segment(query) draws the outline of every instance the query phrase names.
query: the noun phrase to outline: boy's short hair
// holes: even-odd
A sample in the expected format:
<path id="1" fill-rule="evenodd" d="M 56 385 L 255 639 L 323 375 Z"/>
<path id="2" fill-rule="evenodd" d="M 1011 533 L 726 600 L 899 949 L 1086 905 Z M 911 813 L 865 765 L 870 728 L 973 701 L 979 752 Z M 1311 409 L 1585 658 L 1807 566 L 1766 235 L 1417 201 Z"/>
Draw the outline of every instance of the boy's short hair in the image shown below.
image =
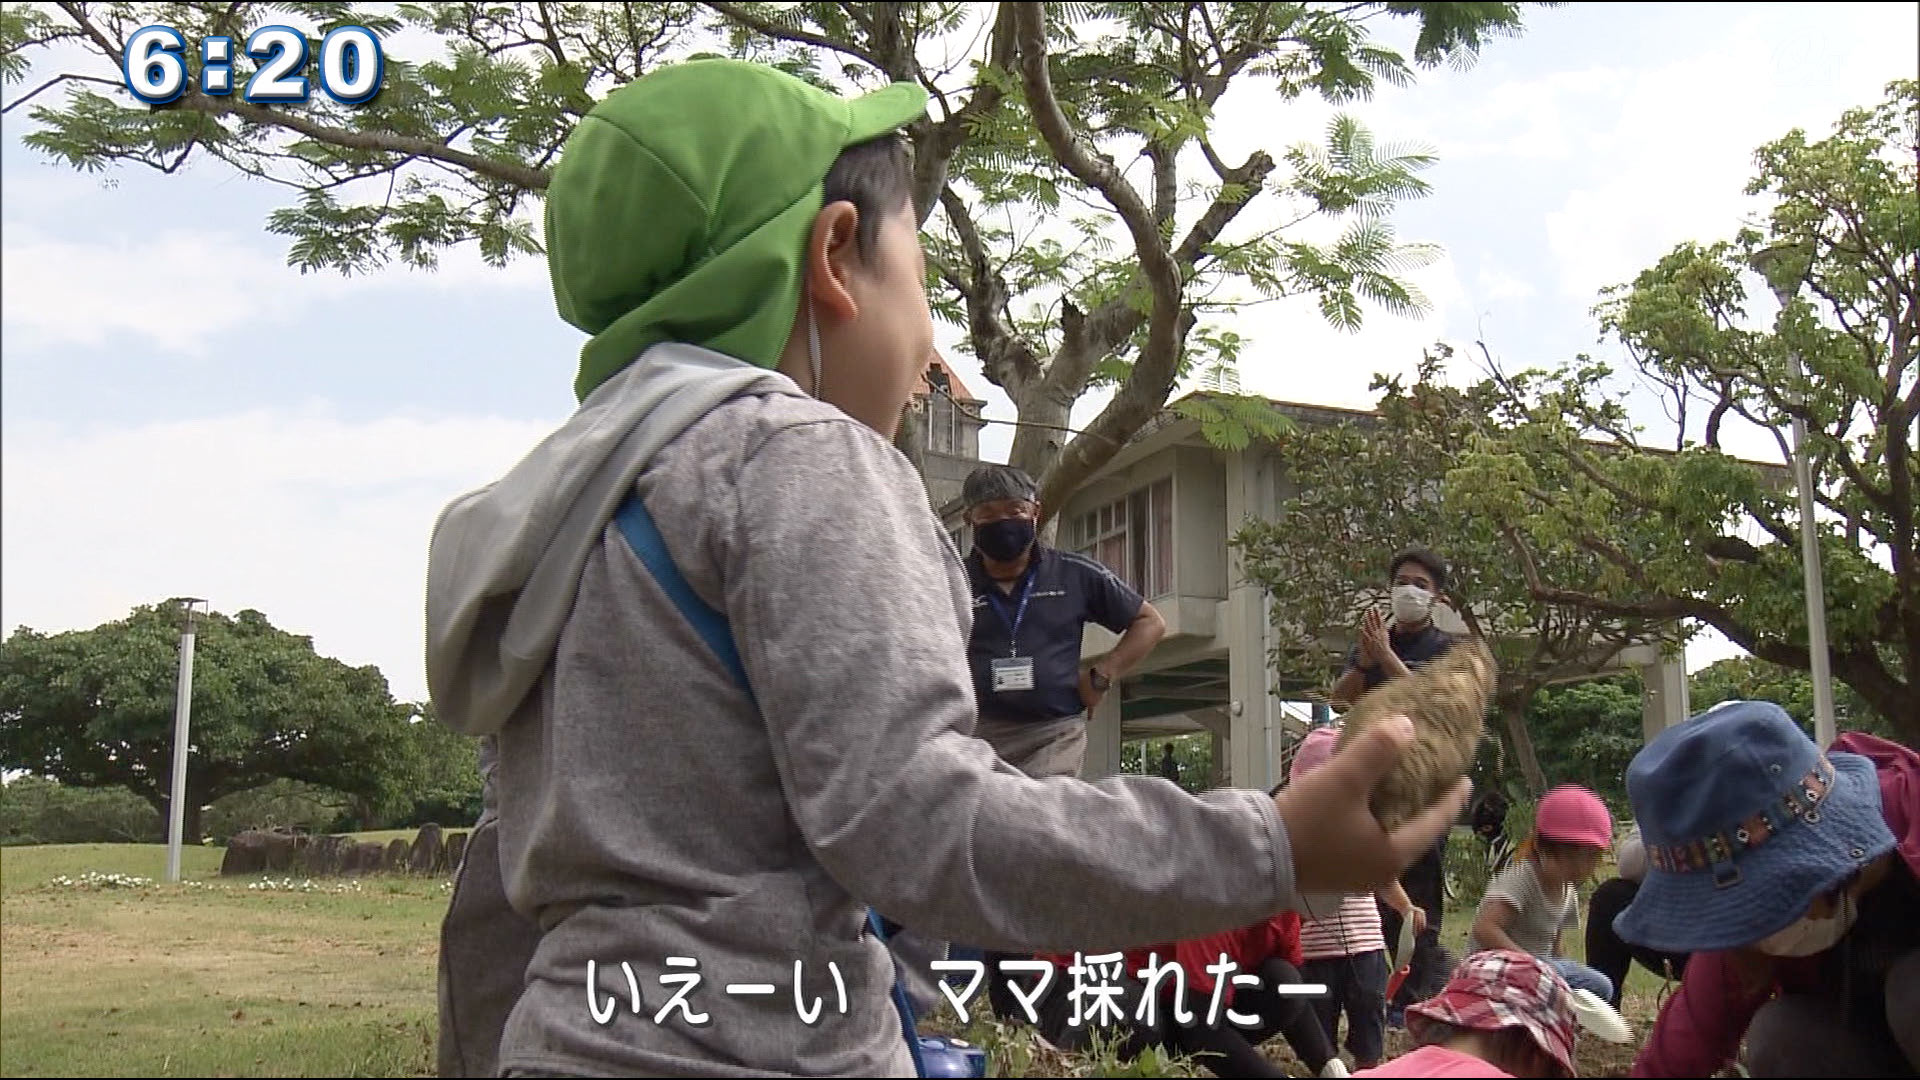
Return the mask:
<path id="1" fill-rule="evenodd" d="M 853 145 L 841 152 L 823 181 L 823 206 L 842 201 L 851 202 L 858 213 L 857 248 L 862 260 L 871 260 L 875 253 L 881 220 L 910 202 L 913 194 L 913 169 L 911 147 L 905 138 L 896 133 Z"/>
<path id="2" fill-rule="evenodd" d="M 1417 564 L 1429 572 L 1437 588 L 1443 591 L 1448 588 L 1448 577 L 1446 563 L 1433 551 L 1423 546 L 1415 545 L 1402 550 L 1395 555 L 1389 565 L 1389 579 L 1395 576 L 1403 565 L 1410 562 Z"/>

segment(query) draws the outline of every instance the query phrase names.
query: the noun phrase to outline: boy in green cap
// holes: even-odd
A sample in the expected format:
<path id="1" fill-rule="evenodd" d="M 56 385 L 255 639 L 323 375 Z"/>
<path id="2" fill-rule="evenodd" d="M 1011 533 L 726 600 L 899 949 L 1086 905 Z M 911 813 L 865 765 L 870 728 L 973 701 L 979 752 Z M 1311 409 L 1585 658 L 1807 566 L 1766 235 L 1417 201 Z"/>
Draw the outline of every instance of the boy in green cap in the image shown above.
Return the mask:
<path id="1" fill-rule="evenodd" d="M 1384 884 L 1446 827 L 1465 794 L 1390 837 L 1366 811 L 1366 791 L 1412 736 L 1394 724 L 1280 797 L 1230 789 L 1196 797 L 1151 778 L 1029 780 L 969 734 L 977 716 L 966 650 L 971 615 L 966 574 L 910 466 L 889 441 L 933 345 L 907 149 L 895 132 L 924 113 L 925 93 L 904 83 L 847 101 L 765 66 L 713 59 L 668 66 L 608 96 L 572 134 L 547 193 L 547 246 L 559 312 L 587 334 L 575 415 L 498 482 L 452 502 L 435 526 L 427 580 L 427 677 L 440 720 L 489 741 L 503 894 L 541 932 L 497 1050 L 503 1074 L 742 1076 L 912 1075 L 912 1062 L 888 994 L 896 976 L 885 945 L 863 933 L 866 905 L 918 932 L 1014 952 L 1114 949 L 1242 927 L 1295 904 L 1298 890 L 1336 891 Z M 689 610 L 723 615 L 726 632 L 705 634 Z M 677 571 L 645 563 L 653 535 Z"/>

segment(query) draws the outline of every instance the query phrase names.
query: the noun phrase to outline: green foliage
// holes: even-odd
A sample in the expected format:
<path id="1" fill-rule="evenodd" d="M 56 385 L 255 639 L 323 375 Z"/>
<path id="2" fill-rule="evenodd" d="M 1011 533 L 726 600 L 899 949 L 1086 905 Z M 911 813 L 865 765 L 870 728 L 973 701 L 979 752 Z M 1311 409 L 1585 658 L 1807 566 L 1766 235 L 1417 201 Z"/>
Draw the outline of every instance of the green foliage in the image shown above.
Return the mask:
<path id="1" fill-rule="evenodd" d="M 1807 673 L 1749 657 L 1722 660 L 1695 673 L 1690 680 L 1690 707 L 1694 714 L 1727 700 L 1766 700 L 1780 705 L 1810 737 L 1816 737 L 1813 683 Z M 1855 730 L 1897 741 L 1900 737 L 1890 722 L 1867 706 L 1851 688 L 1837 682 L 1833 688 L 1837 732 Z"/>
<path id="2" fill-rule="evenodd" d="M 0 845 L 103 843 L 155 843 L 165 841 L 164 824 L 154 806 L 123 787 L 99 788 L 70 787 L 44 777 L 18 776 L 0 788 Z"/>
<path id="3" fill-rule="evenodd" d="M 1681 617 L 1714 626 L 1754 656 L 1799 670 L 1809 667 L 1798 505 L 1788 475 L 1735 458 L 1721 450 L 1722 425 L 1745 420 L 1775 433 L 1788 454 L 1781 428 L 1797 417 L 1807 424 L 1833 674 L 1913 743 L 1920 734 L 1920 532 L 1915 522 L 1913 461 L 1920 402 L 1920 181 L 1916 171 L 1920 82 L 1890 83 L 1885 103 L 1844 113 L 1831 137 L 1812 143 L 1798 130 L 1760 149 L 1751 193 L 1773 196 L 1767 220 L 1726 242 L 1681 245 L 1628 284 L 1609 289 L 1597 311 L 1603 330 L 1624 344 L 1642 381 L 1667 396 L 1671 450 L 1650 446 L 1607 367 L 1585 358 L 1556 372 L 1530 371 L 1500 382 L 1504 431 L 1478 437 L 1446 479 L 1447 501 L 1499 525 L 1517 562 L 1535 575 L 1532 592 L 1594 611 Z M 1743 275 L 1755 266 L 1791 299 L 1770 330 L 1750 328 Z M 1571 546 L 1590 552 L 1604 564 L 1591 586 L 1570 582 L 1546 552 Z"/>
<path id="4" fill-rule="evenodd" d="M 185 820 L 189 834 L 198 835 L 199 807 L 231 793 L 252 789 L 279 778 L 303 781 L 352 795 L 376 814 L 406 807 L 425 768 L 410 733 L 410 707 L 394 702 L 377 667 L 355 667 L 315 654 L 310 639 L 273 627 L 259 611 L 245 610 L 232 617 L 217 613 L 197 618 Z M 170 789 L 181 614 L 171 603 L 136 608 L 127 618 L 88 630 L 47 635 L 22 626 L 0 646 L 0 766 L 49 776 L 76 787 L 123 785 L 158 808 L 164 806 Z"/>
<path id="5" fill-rule="evenodd" d="M 1244 450 L 1255 441 L 1274 441 L 1294 430 L 1291 421 L 1274 410 L 1270 401 L 1258 396 L 1212 393 L 1189 395 L 1175 406 L 1176 415 L 1199 423 L 1204 437 L 1215 446 L 1230 450 Z"/>
<path id="6" fill-rule="evenodd" d="M 1211 789 L 1213 774 L 1212 743 L 1210 734 L 1203 732 L 1176 736 L 1163 740 L 1142 740 L 1125 743 L 1122 748 L 1120 772 L 1132 774 L 1160 775 L 1161 746 L 1170 745 L 1174 748 L 1174 758 L 1179 770 L 1179 783 L 1182 788 L 1197 794 Z"/>
<path id="7" fill-rule="evenodd" d="M 1064 1053 L 1042 1045 L 1031 1026 L 1006 1024 L 990 1014 L 976 1015 L 957 1033 L 962 1040 L 986 1050 L 988 1077 L 1071 1076 L 1098 1077 L 1201 1077 L 1210 1075 L 1193 1056 L 1172 1053 L 1159 1046 L 1150 1046 L 1132 1060 L 1122 1060 L 1119 1051 L 1124 1037 L 1109 1031 L 1089 1032 L 1089 1045 L 1080 1052 Z M 931 1024 L 921 1024 L 923 1031 L 939 1030 L 942 1026 L 937 1019 Z M 952 1020 L 951 1015 L 942 1013 L 940 1019 Z"/>
<path id="8" fill-rule="evenodd" d="M 1551 682 L 1601 671 L 1624 646 L 1677 641 L 1681 631 L 1666 620 L 1598 614 L 1535 597 L 1516 568 L 1505 538 L 1486 514 L 1469 511 L 1447 493 L 1448 477 L 1473 459 L 1476 446 L 1506 438 L 1498 386 L 1486 382 L 1458 390 L 1441 381 L 1445 347 L 1424 357 L 1414 384 L 1377 380 L 1381 395 L 1373 416 L 1333 413 L 1298 425 L 1277 441 L 1274 462 L 1284 464 L 1284 493 L 1273 519 L 1245 521 L 1231 543 L 1242 553 L 1245 577 L 1268 592 L 1276 634 L 1270 660 L 1285 682 L 1326 688 L 1339 673 L 1365 610 L 1383 608 L 1388 590 L 1388 565 L 1396 552 L 1416 542 L 1432 548 L 1449 564 L 1448 602 L 1473 631 L 1487 637 L 1502 667 L 1495 701 L 1502 715 L 1508 763 L 1537 788 L 1543 780 L 1521 717 L 1535 691 Z M 1571 542 L 1550 549 L 1555 568 L 1594 588 L 1605 585 L 1607 567 Z"/>
<path id="9" fill-rule="evenodd" d="M 1539 751 L 1541 765 L 1548 784 L 1575 783 L 1592 790 L 1608 804 L 1616 816 L 1631 815 L 1625 785 L 1625 769 L 1643 745 L 1642 681 L 1635 675 L 1623 675 L 1544 689 L 1536 694 L 1527 711 L 1526 721 Z"/>
<path id="10" fill-rule="evenodd" d="M 205 814 L 202 830 L 214 843 L 225 844 L 237 833 L 253 829 L 287 828 L 312 833 L 334 832 L 335 823 L 350 809 L 352 798 L 332 789 L 282 778 L 249 790 L 226 795 L 214 801 Z"/>

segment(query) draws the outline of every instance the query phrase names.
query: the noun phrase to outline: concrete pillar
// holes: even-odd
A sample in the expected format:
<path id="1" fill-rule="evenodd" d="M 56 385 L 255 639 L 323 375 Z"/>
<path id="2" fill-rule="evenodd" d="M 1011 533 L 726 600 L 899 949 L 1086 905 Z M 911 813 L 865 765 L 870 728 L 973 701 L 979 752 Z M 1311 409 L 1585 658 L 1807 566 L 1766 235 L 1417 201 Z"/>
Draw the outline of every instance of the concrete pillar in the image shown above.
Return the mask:
<path id="1" fill-rule="evenodd" d="M 1228 769 L 1229 739 L 1216 732 L 1210 734 L 1210 754 L 1211 768 L 1206 785 L 1209 789 L 1226 785 Z"/>
<path id="2" fill-rule="evenodd" d="M 1087 744 L 1081 775 L 1083 779 L 1096 780 L 1119 774 L 1121 770 L 1122 728 L 1121 694 L 1116 686 L 1111 693 L 1106 694 L 1089 718 Z"/>
<path id="3" fill-rule="evenodd" d="M 1669 658 L 1660 658 L 1655 662 L 1639 666 L 1643 682 L 1643 740 L 1650 741 L 1664 730 L 1684 722 L 1690 715 L 1687 675 L 1684 652 Z"/>
<path id="4" fill-rule="evenodd" d="M 1276 760 L 1282 739 L 1278 721 L 1278 702 L 1272 693 L 1272 675 L 1268 660 L 1270 633 L 1268 598 L 1259 586 L 1246 582 L 1239 552 L 1229 552 L 1229 591 L 1226 633 L 1229 654 L 1230 724 L 1228 785 L 1265 790 L 1278 781 Z M 1237 532 L 1248 514 L 1270 516 L 1270 484 L 1261 483 L 1266 471 L 1257 458 L 1245 451 L 1227 453 L 1226 530 L 1229 536 Z"/>

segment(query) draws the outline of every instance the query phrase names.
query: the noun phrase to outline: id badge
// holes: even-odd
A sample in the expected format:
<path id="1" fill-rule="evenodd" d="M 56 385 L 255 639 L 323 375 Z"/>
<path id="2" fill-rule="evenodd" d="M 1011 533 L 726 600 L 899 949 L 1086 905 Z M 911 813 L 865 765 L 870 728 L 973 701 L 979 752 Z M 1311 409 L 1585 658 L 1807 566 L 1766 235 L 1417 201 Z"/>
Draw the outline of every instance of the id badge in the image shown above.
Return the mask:
<path id="1" fill-rule="evenodd" d="M 992 687 L 994 693 L 1033 690 L 1034 684 L 1033 657 L 997 658 L 991 661 Z"/>

